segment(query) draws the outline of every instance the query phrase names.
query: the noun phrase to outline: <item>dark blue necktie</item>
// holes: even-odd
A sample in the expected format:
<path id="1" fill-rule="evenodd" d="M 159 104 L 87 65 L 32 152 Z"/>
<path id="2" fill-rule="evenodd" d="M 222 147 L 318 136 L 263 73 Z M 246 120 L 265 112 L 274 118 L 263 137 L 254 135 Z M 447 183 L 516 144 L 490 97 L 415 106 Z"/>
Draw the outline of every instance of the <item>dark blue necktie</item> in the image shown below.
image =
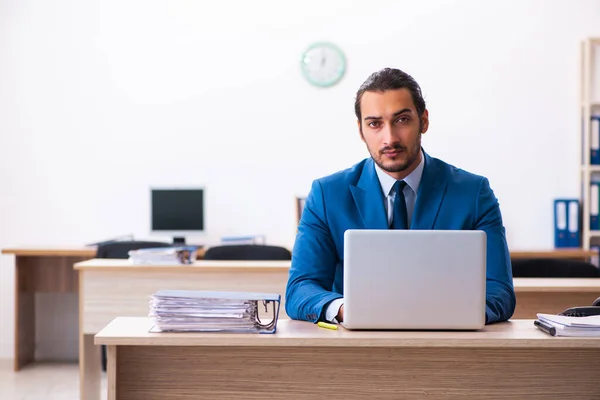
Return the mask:
<path id="1" fill-rule="evenodd" d="M 394 203 L 393 217 L 391 229 L 408 229 L 408 222 L 406 201 L 403 192 L 404 187 L 407 185 L 405 181 L 396 181 L 394 185 L 396 196 Z"/>

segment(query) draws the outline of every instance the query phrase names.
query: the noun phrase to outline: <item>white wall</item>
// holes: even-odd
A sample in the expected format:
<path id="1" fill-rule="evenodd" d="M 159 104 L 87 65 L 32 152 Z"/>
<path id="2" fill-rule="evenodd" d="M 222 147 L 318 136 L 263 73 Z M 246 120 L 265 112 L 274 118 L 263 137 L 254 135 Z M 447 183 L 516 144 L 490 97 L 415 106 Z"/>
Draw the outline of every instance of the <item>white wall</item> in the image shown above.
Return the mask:
<path id="1" fill-rule="evenodd" d="M 579 196 L 578 97 L 579 41 L 588 36 L 600 36 L 600 1 L 377 1 L 227 2 L 159 1 L 66 1 L 1 0 L 0 5 L 0 248 L 15 245 L 76 245 L 126 233 L 149 237 L 148 187 L 152 185 L 202 185 L 206 187 L 207 237 L 196 239 L 212 243 L 225 234 L 265 233 L 269 242 L 292 247 L 295 230 L 295 194 L 306 194 L 312 179 L 345 168 L 368 155 L 356 133 L 353 105 L 355 90 L 370 73 L 385 66 L 400 67 L 413 75 L 421 83 L 430 111 L 431 126 L 423 141 L 429 154 L 488 177 L 501 203 L 511 249 L 552 248 L 552 201 L 556 196 Z M 348 74 L 338 86 L 324 91 L 308 86 L 299 69 L 300 51 L 316 40 L 334 41 L 348 56 Z M 11 357 L 13 337 L 13 258 L 0 256 L 0 357 Z"/>

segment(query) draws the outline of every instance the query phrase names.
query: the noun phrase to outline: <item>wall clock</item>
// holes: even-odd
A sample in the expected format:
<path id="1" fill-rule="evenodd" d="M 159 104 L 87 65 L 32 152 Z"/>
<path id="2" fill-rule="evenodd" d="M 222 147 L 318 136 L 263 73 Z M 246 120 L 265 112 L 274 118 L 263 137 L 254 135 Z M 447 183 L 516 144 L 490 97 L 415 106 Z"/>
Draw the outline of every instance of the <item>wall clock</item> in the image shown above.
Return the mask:
<path id="1" fill-rule="evenodd" d="M 303 52 L 301 60 L 301 69 L 306 80 L 313 85 L 320 87 L 329 87 L 334 85 L 340 81 L 346 70 L 346 59 L 344 53 L 335 44 L 324 42 L 319 42 L 311 45 Z"/>

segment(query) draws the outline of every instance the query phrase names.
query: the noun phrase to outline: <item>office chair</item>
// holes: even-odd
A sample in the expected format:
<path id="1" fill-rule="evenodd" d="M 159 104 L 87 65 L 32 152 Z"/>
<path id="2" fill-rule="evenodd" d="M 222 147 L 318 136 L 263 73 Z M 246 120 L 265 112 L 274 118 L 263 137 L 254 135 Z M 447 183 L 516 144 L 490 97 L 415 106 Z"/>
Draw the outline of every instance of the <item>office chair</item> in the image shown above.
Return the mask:
<path id="1" fill-rule="evenodd" d="M 513 277 L 541 277 L 572 278 L 596 278 L 600 277 L 599 269 L 592 264 L 582 261 L 563 259 L 517 259 L 512 261 L 512 265 Z"/>
<path id="2" fill-rule="evenodd" d="M 172 243 L 148 241 L 118 241 L 97 246 L 96 258 L 129 259 L 128 251 L 151 248 L 173 247 Z"/>
<path id="3" fill-rule="evenodd" d="M 206 260 L 291 260 L 291 252 L 287 249 L 283 247 L 266 245 L 227 245 L 211 247 L 207 249 L 204 258 Z"/>
<path id="4" fill-rule="evenodd" d="M 152 248 L 173 247 L 171 243 L 147 241 L 119 241 L 99 245 L 96 254 L 95 258 L 102 258 L 125 259 L 129 258 L 128 252 L 132 250 L 136 250 L 148 248 Z M 107 371 L 107 361 L 106 346 L 102 345 L 101 347 L 102 359 L 102 370 Z"/>

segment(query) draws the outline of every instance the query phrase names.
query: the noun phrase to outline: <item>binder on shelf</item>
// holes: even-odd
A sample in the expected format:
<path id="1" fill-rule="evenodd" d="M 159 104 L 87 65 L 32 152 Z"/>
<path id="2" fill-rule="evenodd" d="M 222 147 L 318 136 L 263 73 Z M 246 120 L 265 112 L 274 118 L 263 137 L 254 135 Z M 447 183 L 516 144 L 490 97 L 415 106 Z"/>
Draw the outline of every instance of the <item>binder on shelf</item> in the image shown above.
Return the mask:
<path id="1" fill-rule="evenodd" d="M 567 238 L 568 204 L 569 200 L 561 199 L 556 199 L 554 202 L 554 242 L 555 248 L 560 248 L 569 247 Z"/>
<path id="2" fill-rule="evenodd" d="M 581 247 L 580 208 L 579 200 L 570 200 L 568 204 L 568 217 L 567 219 L 568 229 L 567 246 L 573 248 L 577 248 Z"/>
<path id="3" fill-rule="evenodd" d="M 591 245 L 590 248 L 590 250 L 595 252 L 595 255 L 591 257 L 590 258 L 590 263 L 597 267 L 595 268 L 600 268 L 600 246 L 596 245 Z"/>
<path id="4" fill-rule="evenodd" d="M 590 230 L 600 230 L 600 182 L 591 181 L 590 186 Z"/>
<path id="5" fill-rule="evenodd" d="M 600 165 L 600 115 L 595 115 L 591 117 L 590 126 L 590 165 Z"/>
<path id="6" fill-rule="evenodd" d="M 281 296 L 275 293 L 265 293 L 222 291 L 161 290 L 154 293 L 151 298 L 149 316 L 156 322 L 150 332 L 219 332 L 242 333 L 275 333 L 279 312 Z M 264 307 L 263 318 L 270 317 L 270 321 L 262 322 L 260 314 Z M 271 313 L 269 316 L 269 306 L 271 306 Z"/>

